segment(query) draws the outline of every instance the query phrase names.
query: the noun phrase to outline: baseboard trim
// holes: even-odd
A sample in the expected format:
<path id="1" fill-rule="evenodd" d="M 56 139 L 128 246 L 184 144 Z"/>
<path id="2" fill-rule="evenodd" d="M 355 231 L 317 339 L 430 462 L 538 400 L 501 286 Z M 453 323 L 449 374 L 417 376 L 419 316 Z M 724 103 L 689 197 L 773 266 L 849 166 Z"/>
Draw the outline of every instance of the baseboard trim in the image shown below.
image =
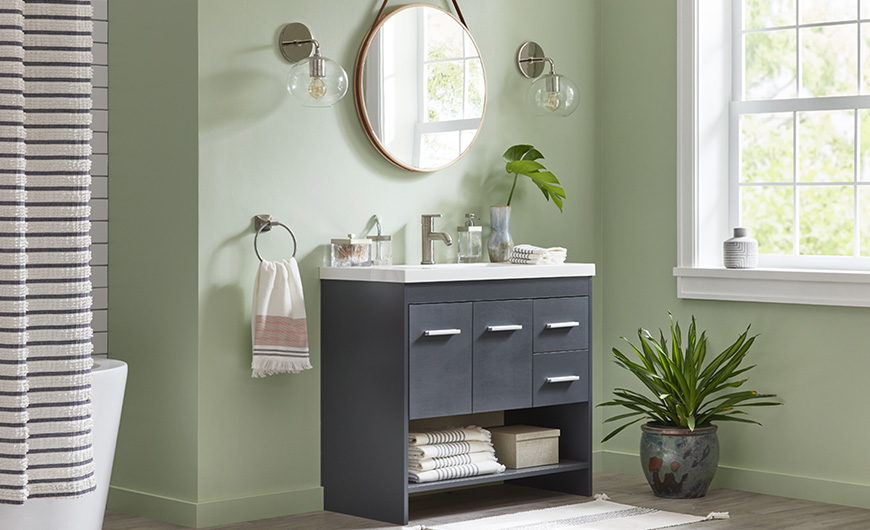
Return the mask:
<path id="1" fill-rule="evenodd" d="M 196 527 L 196 503 L 180 499 L 110 485 L 108 494 L 107 509 L 132 515 L 189 527 Z"/>
<path id="2" fill-rule="evenodd" d="M 321 487 L 210 501 L 193 502 L 115 486 L 110 486 L 107 509 L 160 521 L 196 528 L 237 523 L 321 510 L 323 506 L 323 491 Z"/>
<path id="3" fill-rule="evenodd" d="M 870 509 L 870 485 L 837 481 L 823 478 L 809 477 L 720 465 L 712 486 L 757 493 Z M 600 451 L 597 459 L 601 464 L 599 470 L 637 476 L 642 474 L 638 455 L 611 451 Z"/>
<path id="4" fill-rule="evenodd" d="M 274 493 L 222 500 L 202 502 L 198 504 L 197 528 L 229 524 L 323 510 L 323 488 L 318 486 L 314 488 Z"/>

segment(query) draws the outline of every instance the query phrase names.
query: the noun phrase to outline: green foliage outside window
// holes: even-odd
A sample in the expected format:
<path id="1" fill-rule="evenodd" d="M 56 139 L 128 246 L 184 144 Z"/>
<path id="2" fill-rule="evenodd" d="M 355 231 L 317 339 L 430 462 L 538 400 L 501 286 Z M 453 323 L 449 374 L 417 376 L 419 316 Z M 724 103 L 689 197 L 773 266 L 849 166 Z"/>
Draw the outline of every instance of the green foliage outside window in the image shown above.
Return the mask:
<path id="1" fill-rule="evenodd" d="M 740 220 L 759 242 L 759 253 L 790 255 L 797 251 L 800 255 L 853 256 L 855 236 L 859 244 L 859 256 L 870 256 L 870 187 L 852 186 L 855 181 L 870 183 L 870 110 L 848 110 L 742 114 L 739 126 L 740 148 L 739 179 Z M 748 100 L 865 95 L 870 94 L 870 22 L 861 25 L 864 79 L 858 79 L 858 38 L 857 3 L 816 0 L 801 0 L 798 14 L 795 0 L 743 0 L 744 28 L 749 29 L 794 26 L 797 16 L 804 23 L 839 21 L 851 16 L 852 24 L 744 33 L 744 97 Z M 855 151 L 856 122 L 860 138 L 857 157 Z M 798 41 L 800 45 L 800 69 L 795 63 Z M 795 250 L 795 227 L 800 233 Z M 783 186 L 796 180 L 797 186 Z M 865 6 L 863 16 L 870 16 Z M 795 154 L 795 138 L 799 147 Z M 852 5 L 846 10 L 842 4 Z M 860 168 L 855 168 L 856 157 Z"/>

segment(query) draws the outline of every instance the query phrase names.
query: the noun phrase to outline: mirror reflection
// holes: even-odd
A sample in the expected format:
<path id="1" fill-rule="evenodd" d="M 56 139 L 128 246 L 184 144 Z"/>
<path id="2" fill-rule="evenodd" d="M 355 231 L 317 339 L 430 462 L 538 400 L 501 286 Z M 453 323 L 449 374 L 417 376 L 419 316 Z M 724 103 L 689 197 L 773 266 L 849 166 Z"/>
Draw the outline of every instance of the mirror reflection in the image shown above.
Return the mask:
<path id="1" fill-rule="evenodd" d="M 433 171 L 450 165 L 462 156 L 473 142 L 481 126 L 486 104 L 486 84 L 484 68 L 476 45 L 464 26 L 445 10 L 427 5 L 409 5 L 391 12 L 370 33 L 363 45 L 357 67 L 355 86 L 358 110 L 364 128 L 376 148 L 395 165 L 417 171 Z"/>

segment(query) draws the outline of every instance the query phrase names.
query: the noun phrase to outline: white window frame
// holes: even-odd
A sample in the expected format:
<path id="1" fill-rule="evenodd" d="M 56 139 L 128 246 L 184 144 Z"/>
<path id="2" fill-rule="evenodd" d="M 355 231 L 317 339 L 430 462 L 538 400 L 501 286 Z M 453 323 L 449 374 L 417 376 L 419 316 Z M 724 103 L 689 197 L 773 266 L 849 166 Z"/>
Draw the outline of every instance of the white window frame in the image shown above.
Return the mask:
<path id="1" fill-rule="evenodd" d="M 678 223 L 677 266 L 672 270 L 677 282 L 677 297 L 684 299 L 723 300 L 870 307 L 870 272 L 844 270 L 765 268 L 744 270 L 723 268 L 721 243 L 730 236 L 729 215 L 729 144 L 731 80 L 731 0 L 678 0 L 677 81 L 677 183 Z M 718 40 L 718 46 L 706 46 L 710 41 L 700 41 L 701 35 L 706 39 Z"/>

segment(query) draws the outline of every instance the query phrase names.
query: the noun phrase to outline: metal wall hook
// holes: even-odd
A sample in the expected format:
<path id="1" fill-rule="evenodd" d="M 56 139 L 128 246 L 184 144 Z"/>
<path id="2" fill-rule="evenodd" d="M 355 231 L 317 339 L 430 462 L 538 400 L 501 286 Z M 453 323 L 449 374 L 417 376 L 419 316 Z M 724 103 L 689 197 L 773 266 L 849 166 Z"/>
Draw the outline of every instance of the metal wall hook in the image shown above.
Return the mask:
<path id="1" fill-rule="evenodd" d="M 263 260 L 258 250 L 257 241 L 261 232 L 269 231 L 273 225 L 281 226 L 289 232 L 293 241 L 293 252 L 291 257 L 295 258 L 297 247 L 297 241 L 294 233 L 288 226 L 280 222 L 273 221 L 270 214 L 261 214 L 254 217 L 254 223 L 256 232 L 253 244 L 256 256 L 257 256 L 261 263 Z"/>

